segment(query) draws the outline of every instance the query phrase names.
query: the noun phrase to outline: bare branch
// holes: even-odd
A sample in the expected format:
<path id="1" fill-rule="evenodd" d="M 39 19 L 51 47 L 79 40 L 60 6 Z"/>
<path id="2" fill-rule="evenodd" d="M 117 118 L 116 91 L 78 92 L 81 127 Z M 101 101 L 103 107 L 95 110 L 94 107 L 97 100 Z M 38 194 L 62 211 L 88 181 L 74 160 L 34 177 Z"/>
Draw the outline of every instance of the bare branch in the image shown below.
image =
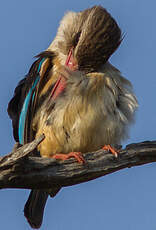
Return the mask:
<path id="1" fill-rule="evenodd" d="M 32 157 L 31 153 L 36 147 L 44 138 L 43 134 L 40 138 L 30 143 L 25 145 L 14 151 L 10 154 L 1 158 L 0 159 L 0 188 L 12 188 L 41 189 L 45 189 L 55 187 L 61 187 L 73 185 L 88 181 L 114 172 L 125 168 L 130 167 L 136 166 L 153 162 L 156 162 L 156 141 L 148 141 L 140 143 L 128 145 L 125 149 L 120 150 L 118 158 L 116 158 L 111 154 L 106 151 L 101 150 L 94 152 L 86 153 L 83 155 L 85 159 L 86 163 L 82 164 L 77 163 L 74 159 L 70 159 L 63 162 L 53 159 L 37 157 Z"/>

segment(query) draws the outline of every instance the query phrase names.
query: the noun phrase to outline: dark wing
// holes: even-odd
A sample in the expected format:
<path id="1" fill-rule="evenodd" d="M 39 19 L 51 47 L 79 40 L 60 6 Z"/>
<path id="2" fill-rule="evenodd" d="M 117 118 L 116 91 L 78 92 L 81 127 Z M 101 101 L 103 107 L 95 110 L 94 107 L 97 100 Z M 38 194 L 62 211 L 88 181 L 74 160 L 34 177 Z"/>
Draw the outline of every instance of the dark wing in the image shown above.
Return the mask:
<path id="1" fill-rule="evenodd" d="M 11 119 L 12 119 L 13 131 L 14 137 L 16 141 L 21 143 L 22 144 L 26 143 L 32 140 L 33 136 L 33 131 L 31 128 L 31 124 L 32 118 L 34 115 L 37 105 L 39 92 L 48 79 L 48 76 L 47 78 L 49 72 L 52 67 L 52 61 L 54 57 L 54 53 L 53 52 L 45 51 L 37 56 L 38 58 L 33 64 L 30 69 L 28 74 L 25 78 L 20 81 L 15 89 L 13 98 L 11 100 L 8 105 L 8 113 Z M 45 60 L 48 60 L 46 65 L 46 69 L 44 70 L 44 74 L 41 78 L 40 74 L 40 70 L 42 65 Z"/>

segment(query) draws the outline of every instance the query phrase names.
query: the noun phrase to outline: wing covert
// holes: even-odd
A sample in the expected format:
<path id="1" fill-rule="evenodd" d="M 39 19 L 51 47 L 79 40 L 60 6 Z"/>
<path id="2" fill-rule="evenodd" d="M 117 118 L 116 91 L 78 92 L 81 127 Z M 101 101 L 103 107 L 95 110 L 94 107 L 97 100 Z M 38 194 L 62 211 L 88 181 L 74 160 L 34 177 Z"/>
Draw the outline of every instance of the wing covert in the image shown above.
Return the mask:
<path id="1" fill-rule="evenodd" d="M 14 136 L 15 140 L 21 144 L 22 144 L 26 143 L 32 140 L 33 136 L 33 131 L 31 128 L 31 122 L 34 115 L 36 109 L 37 101 L 40 89 L 42 88 L 42 82 L 44 81 L 45 84 L 46 79 L 44 79 L 48 74 L 48 73 L 52 67 L 52 61 L 54 57 L 54 53 L 52 52 L 46 51 L 44 52 L 43 52 L 37 56 L 38 58 L 32 65 L 27 76 L 19 82 L 16 88 L 15 89 L 13 98 L 11 100 L 8 105 L 8 113 L 11 119 L 12 119 L 13 131 Z M 41 67 L 43 70 L 43 74 L 41 74 Z M 46 64 L 44 68 L 42 68 L 45 62 Z"/>

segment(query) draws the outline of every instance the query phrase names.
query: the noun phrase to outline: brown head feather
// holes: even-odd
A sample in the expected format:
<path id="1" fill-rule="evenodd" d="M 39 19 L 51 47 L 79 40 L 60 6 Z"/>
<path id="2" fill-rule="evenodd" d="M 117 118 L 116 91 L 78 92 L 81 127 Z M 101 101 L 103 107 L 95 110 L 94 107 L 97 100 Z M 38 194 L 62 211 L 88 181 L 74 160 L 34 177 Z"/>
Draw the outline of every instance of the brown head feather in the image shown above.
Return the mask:
<path id="1" fill-rule="evenodd" d="M 48 49 L 48 50 L 52 50 L 56 52 L 61 60 L 61 64 L 64 64 L 69 51 L 73 47 L 74 49 L 74 56 L 78 63 L 79 70 L 87 72 L 91 72 L 98 71 L 101 66 L 106 63 L 109 58 L 112 54 L 117 48 L 120 44 L 122 39 L 121 36 L 121 31 L 115 20 L 111 16 L 102 6 L 96 6 L 77 13 L 73 12 L 69 12 L 65 15 L 60 24 L 56 37 Z"/>
<path id="2" fill-rule="evenodd" d="M 115 21 L 111 16 L 103 7 L 99 6 L 94 6 L 93 8 L 89 9 L 86 10 L 81 13 L 81 17 L 82 17 L 86 18 L 84 23 L 82 27 L 82 31 L 77 46 L 76 45 L 75 55 L 77 59 L 80 71 L 81 70 L 85 70 L 85 72 L 89 72 L 96 71 L 102 64 L 106 63 L 109 58 L 112 54 L 117 48 L 120 44 L 122 39 L 121 38 L 121 31 L 119 27 Z"/>

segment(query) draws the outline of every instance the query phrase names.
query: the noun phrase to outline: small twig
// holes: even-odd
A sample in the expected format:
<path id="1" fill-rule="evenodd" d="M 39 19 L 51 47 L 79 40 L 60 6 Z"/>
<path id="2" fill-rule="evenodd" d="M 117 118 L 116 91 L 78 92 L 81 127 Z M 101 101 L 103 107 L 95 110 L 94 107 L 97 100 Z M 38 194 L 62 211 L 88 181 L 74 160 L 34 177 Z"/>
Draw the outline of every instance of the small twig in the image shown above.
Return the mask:
<path id="1" fill-rule="evenodd" d="M 20 160 L 24 157 L 26 156 L 34 150 L 38 145 L 39 144 L 41 143 L 44 138 L 44 135 L 41 135 L 39 138 L 34 140 L 33 142 L 26 144 L 25 145 L 18 148 L 17 147 L 13 149 L 13 151 L 9 154 L 3 157 L 0 157 L 0 169 L 1 171 L 4 167 L 8 167 L 18 162 L 18 160 Z"/>

